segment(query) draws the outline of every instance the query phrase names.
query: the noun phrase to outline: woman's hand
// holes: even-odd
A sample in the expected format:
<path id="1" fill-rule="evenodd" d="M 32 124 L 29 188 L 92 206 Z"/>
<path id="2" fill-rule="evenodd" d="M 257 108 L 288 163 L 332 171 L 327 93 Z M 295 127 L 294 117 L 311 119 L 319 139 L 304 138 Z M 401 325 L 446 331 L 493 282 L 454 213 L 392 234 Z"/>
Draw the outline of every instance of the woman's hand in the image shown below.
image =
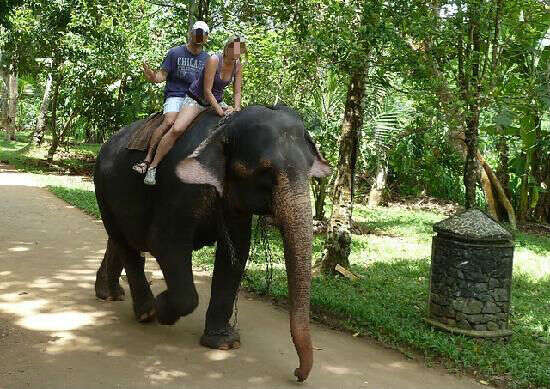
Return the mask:
<path id="1" fill-rule="evenodd" d="M 225 115 L 224 110 L 220 107 L 222 106 L 217 105 L 215 108 L 217 114 L 222 117 Z"/>
<path id="2" fill-rule="evenodd" d="M 226 108 L 224 112 L 225 116 L 229 116 L 231 114 L 235 111 L 233 107 L 230 106 Z"/>

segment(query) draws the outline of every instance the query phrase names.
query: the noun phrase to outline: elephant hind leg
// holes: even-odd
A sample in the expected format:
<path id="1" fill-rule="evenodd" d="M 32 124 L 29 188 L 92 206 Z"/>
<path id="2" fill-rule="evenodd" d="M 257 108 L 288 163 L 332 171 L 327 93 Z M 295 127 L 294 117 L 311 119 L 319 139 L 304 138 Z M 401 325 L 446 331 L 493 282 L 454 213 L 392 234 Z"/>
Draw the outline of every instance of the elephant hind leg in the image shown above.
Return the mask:
<path id="1" fill-rule="evenodd" d="M 123 264 L 118 253 L 116 251 L 116 247 L 113 243 L 113 239 L 109 238 L 107 244 L 107 248 L 101 265 L 96 274 L 95 289 L 96 296 L 100 299 L 111 301 L 120 301 L 124 300 L 125 293 L 119 282 L 121 272 L 123 268 Z"/>
<path id="2" fill-rule="evenodd" d="M 143 323 L 151 321 L 155 318 L 154 297 L 144 273 L 145 258 L 142 257 L 139 251 L 130 247 L 125 244 L 114 242 L 115 245 L 120 253 L 120 257 L 125 268 L 133 302 L 133 308 L 136 320 Z"/>

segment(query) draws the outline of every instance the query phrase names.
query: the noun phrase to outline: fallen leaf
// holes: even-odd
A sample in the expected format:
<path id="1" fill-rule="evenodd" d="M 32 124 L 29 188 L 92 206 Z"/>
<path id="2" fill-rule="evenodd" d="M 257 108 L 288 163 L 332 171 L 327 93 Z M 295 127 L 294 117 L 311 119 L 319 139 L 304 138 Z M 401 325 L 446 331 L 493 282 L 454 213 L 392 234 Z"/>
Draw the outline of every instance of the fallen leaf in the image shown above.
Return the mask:
<path id="1" fill-rule="evenodd" d="M 478 381 L 480 382 L 480 384 L 484 385 L 488 385 L 490 384 L 486 381 L 482 380 Z"/>

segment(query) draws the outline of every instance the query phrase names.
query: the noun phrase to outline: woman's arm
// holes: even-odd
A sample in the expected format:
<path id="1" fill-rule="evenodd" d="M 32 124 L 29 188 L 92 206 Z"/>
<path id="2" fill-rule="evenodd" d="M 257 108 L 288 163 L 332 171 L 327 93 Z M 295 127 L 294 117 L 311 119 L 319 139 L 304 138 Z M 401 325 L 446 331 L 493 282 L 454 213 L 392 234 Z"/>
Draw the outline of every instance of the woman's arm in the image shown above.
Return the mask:
<path id="1" fill-rule="evenodd" d="M 242 77 L 242 66 L 240 62 L 238 62 L 234 65 L 237 67 L 235 73 L 233 86 L 234 96 L 234 110 L 236 111 L 240 111 L 241 107 L 241 99 Z"/>
<path id="2" fill-rule="evenodd" d="M 224 116 L 224 111 L 218 103 L 212 92 L 212 88 L 215 74 L 217 69 L 218 63 L 218 58 L 216 55 L 212 55 L 207 61 L 205 67 L 204 86 L 203 84 L 205 98 L 216 111 L 219 116 Z"/>

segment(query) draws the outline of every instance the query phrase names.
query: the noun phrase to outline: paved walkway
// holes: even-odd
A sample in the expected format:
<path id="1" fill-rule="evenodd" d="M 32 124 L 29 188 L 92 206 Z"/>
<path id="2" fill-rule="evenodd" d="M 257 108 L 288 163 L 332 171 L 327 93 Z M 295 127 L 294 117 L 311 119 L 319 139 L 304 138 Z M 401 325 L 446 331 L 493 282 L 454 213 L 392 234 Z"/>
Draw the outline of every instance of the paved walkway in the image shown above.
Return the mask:
<path id="1" fill-rule="evenodd" d="M 298 384 L 293 379 L 292 373 L 297 365 L 297 357 L 290 339 L 288 313 L 267 303 L 242 297 L 239 304 L 242 347 L 237 350 L 226 351 L 208 350 L 199 345 L 209 294 L 210 278 L 205 274 L 196 274 L 195 278 L 200 296 L 199 309 L 173 326 L 161 326 L 155 323 L 144 325 L 134 322 L 130 302 L 103 302 L 94 297 L 93 282 L 104 251 L 106 238 L 102 224 L 68 205 L 42 188 L 9 184 L 19 180 L 17 173 L 0 172 L 0 389 L 41 388 L 68 388 L 75 389 L 98 388 L 222 388 L 226 389 L 265 388 L 393 388 L 397 389 L 418 388 L 482 388 L 471 379 L 452 376 L 439 369 L 428 369 L 418 362 L 409 360 L 396 351 L 313 324 L 313 338 L 316 349 L 314 368 L 306 384 Z M 148 260 L 147 269 L 153 273 L 152 291 L 156 294 L 165 288 L 154 260 Z"/>

